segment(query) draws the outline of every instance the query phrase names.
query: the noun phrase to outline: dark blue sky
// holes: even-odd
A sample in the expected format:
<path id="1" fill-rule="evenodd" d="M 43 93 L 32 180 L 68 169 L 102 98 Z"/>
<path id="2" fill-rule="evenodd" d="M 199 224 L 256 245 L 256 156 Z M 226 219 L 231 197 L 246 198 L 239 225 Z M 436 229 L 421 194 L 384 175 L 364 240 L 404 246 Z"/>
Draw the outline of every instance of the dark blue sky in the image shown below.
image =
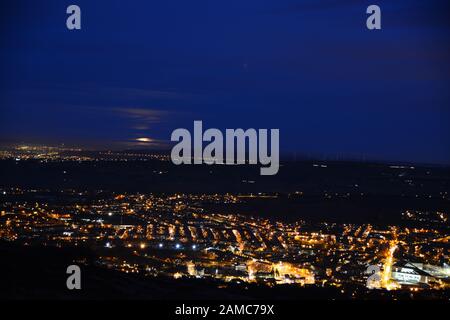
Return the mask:
<path id="1" fill-rule="evenodd" d="M 393 160 L 450 164 L 450 26 L 447 1 L 401 0 L 379 1 L 351 0 L 306 0 L 290 1 L 238 0 L 98 1 L 66 0 L 40 1 L 6 0 L 1 3 L 0 78 L 0 139 L 5 142 L 63 143 L 94 147 L 129 147 L 135 138 L 148 137 L 161 141 L 169 141 L 172 130 L 179 127 L 192 128 L 193 120 L 203 120 L 205 127 L 230 128 L 279 128 L 282 152 L 327 157 L 352 157 L 379 160 Z M 369 4 L 378 4 L 382 10 L 382 31 L 368 31 L 365 26 L 366 9 Z M 82 12 L 82 31 L 66 30 L 66 7 L 70 4 L 80 5 Z"/>

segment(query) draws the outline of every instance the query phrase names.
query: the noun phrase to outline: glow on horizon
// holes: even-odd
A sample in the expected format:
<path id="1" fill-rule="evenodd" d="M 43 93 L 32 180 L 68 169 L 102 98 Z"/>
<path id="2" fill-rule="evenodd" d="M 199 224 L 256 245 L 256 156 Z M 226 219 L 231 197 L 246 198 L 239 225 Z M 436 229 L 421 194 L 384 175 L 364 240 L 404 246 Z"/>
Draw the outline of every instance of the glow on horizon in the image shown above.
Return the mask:
<path id="1" fill-rule="evenodd" d="M 152 139 L 145 137 L 140 137 L 135 140 L 139 142 L 144 142 L 148 143 L 153 141 Z"/>

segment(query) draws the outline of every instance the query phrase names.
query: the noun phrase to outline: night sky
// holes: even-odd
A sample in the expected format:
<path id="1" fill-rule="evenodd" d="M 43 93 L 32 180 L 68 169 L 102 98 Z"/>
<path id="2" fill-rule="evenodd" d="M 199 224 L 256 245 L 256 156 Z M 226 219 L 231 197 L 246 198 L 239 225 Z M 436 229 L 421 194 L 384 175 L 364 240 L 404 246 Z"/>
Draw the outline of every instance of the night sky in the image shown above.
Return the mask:
<path id="1" fill-rule="evenodd" d="M 93 148 L 164 147 L 174 129 L 181 127 L 192 129 L 194 120 L 203 120 L 204 128 L 280 128 L 281 153 L 315 156 L 323 158 L 346 158 L 450 164 L 450 25 L 448 1 L 416 0 L 302 0 L 294 1 L 234 0 L 94 1 L 70 0 L 37 1 L 5 0 L 0 5 L 0 143 L 63 143 Z M 66 27 L 66 7 L 71 4 L 80 5 L 82 13 L 82 31 L 69 31 Z M 366 7 L 377 3 L 382 9 L 382 30 L 370 31 L 366 29 Z M 152 143 L 136 144 L 136 138 L 152 138 Z"/>

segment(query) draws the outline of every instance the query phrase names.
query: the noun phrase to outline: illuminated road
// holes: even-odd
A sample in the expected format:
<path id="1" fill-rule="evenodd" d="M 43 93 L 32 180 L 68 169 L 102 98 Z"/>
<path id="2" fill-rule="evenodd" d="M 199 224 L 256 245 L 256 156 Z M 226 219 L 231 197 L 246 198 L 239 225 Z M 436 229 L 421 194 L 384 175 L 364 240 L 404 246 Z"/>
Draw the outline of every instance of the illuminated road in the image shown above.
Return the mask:
<path id="1" fill-rule="evenodd" d="M 394 253 L 397 248 L 397 240 L 393 240 L 390 242 L 390 246 L 384 263 L 383 268 L 381 279 L 381 285 L 382 287 L 387 289 L 388 290 L 396 289 L 398 285 L 394 282 L 391 279 L 392 266 L 394 263 Z"/>

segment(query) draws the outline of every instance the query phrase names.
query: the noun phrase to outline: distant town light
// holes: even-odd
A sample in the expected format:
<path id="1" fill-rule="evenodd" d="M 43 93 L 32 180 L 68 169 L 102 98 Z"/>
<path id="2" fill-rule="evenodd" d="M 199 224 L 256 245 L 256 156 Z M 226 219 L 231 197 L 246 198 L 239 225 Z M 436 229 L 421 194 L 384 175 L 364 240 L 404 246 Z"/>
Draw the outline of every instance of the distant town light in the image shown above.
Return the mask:
<path id="1" fill-rule="evenodd" d="M 163 247 L 163 244 L 161 243 L 159 243 L 158 247 L 161 248 Z"/>
<path id="2" fill-rule="evenodd" d="M 177 243 L 175 246 L 177 250 L 178 249 L 180 248 L 180 244 Z"/>

